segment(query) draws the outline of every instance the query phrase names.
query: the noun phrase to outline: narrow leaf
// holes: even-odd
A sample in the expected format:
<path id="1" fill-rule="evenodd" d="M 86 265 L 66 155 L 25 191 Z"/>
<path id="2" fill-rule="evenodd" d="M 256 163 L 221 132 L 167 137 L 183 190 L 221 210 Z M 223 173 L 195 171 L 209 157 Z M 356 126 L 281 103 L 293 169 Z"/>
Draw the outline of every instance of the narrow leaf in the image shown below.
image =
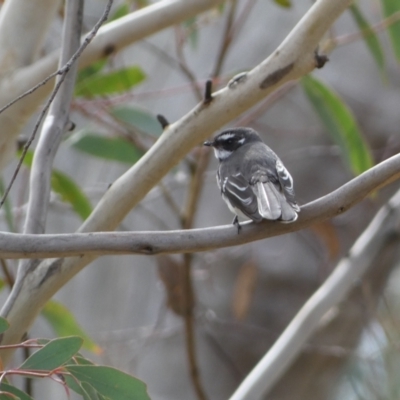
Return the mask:
<path id="1" fill-rule="evenodd" d="M 30 356 L 20 367 L 20 369 L 46 371 L 51 371 L 61 366 L 68 361 L 78 352 L 82 345 L 83 339 L 76 336 L 70 336 L 72 337 L 58 338 L 50 341 L 42 348 Z"/>
<path id="2" fill-rule="evenodd" d="M 132 67 L 122 69 L 108 73 L 90 75 L 87 79 L 83 80 L 76 86 L 75 93 L 76 96 L 90 97 L 111 95 L 129 90 L 143 81 L 146 76 L 142 69 L 136 65 Z"/>
<path id="3" fill-rule="evenodd" d="M 240 321 L 244 320 L 247 315 L 252 301 L 257 280 L 257 266 L 254 262 L 254 260 L 250 259 L 242 265 L 237 276 L 232 300 L 232 307 L 233 313 L 236 319 Z"/>
<path id="4" fill-rule="evenodd" d="M 0 386 L 0 400 L 9 400 L 13 399 L 28 400 L 33 400 L 33 398 L 26 393 L 15 387 L 9 384 L 3 382 Z M 6 393 L 10 393 L 16 397 L 13 397 Z"/>
<path id="5" fill-rule="evenodd" d="M 84 400 L 100 400 L 100 398 L 98 392 L 89 384 L 85 382 L 82 382 L 81 385 L 82 392 Z"/>
<path id="6" fill-rule="evenodd" d="M 80 336 L 84 341 L 82 347 L 96 354 L 101 354 L 102 350 L 85 332 L 78 323 L 72 312 L 66 307 L 60 303 L 54 300 L 49 300 L 42 310 L 42 314 L 51 326 L 58 337 L 73 336 Z"/>
<path id="7" fill-rule="evenodd" d="M 292 6 L 291 0 L 274 0 L 274 2 L 282 7 L 288 8 Z"/>
<path id="8" fill-rule="evenodd" d="M 24 157 L 23 164 L 24 165 L 29 168 L 31 168 L 33 161 L 34 152 L 32 150 L 28 150 Z M 21 157 L 22 153 L 22 150 L 17 152 L 18 157 Z"/>
<path id="9" fill-rule="evenodd" d="M 193 49 L 196 49 L 198 44 L 199 38 L 198 30 L 197 25 L 197 17 L 193 17 L 183 22 L 183 24 L 186 29 L 188 33 L 188 37 L 189 41 L 190 44 Z"/>
<path id="10" fill-rule="evenodd" d="M 389 25 L 387 29 L 388 29 L 388 33 L 391 40 L 392 45 L 393 49 L 396 59 L 400 62 L 400 18 L 398 18 L 396 22 Z M 395 14 L 400 13 L 400 0 L 382 0 L 383 14 L 385 18 L 389 18 Z"/>
<path id="11" fill-rule="evenodd" d="M 351 112 L 338 95 L 320 81 L 310 76 L 302 78 L 302 85 L 309 100 L 334 141 L 339 145 L 345 158 L 354 174 L 357 175 L 365 171 L 373 166 L 373 160 L 369 148 L 358 127 L 355 119 Z"/>
<path id="12" fill-rule="evenodd" d="M 160 136 L 163 130 L 160 124 L 155 116 L 147 111 L 140 109 L 136 107 L 126 106 L 115 107 L 115 108 L 111 110 L 111 114 L 120 121 L 141 131 L 155 136 Z"/>
<path id="13" fill-rule="evenodd" d="M 14 222 L 14 218 L 12 208 L 10 201 L 10 197 L 7 197 L 4 203 L 4 208 L 6 221 L 10 232 L 15 232 Z M 2 178 L 0 178 L 0 197 L 3 197 L 5 190 L 4 183 Z"/>
<path id="14" fill-rule="evenodd" d="M 310 228 L 326 247 L 329 255 L 329 259 L 332 261 L 337 258 L 340 253 L 340 242 L 338 233 L 334 225 L 330 220 L 326 220 L 312 225 Z"/>
<path id="15" fill-rule="evenodd" d="M 354 2 L 349 8 L 354 19 L 363 36 L 367 46 L 371 53 L 376 63 L 382 74 L 384 73 L 385 62 L 384 53 L 380 42 L 376 34 L 366 19 L 357 5 Z"/>
<path id="16" fill-rule="evenodd" d="M 9 327 L 10 326 L 7 320 L 2 317 L 0 317 L 0 334 L 6 331 Z"/>
<path id="17" fill-rule="evenodd" d="M 128 399 L 143 400 L 151 400 L 147 393 L 146 386 L 143 382 L 125 373 L 114 368 L 102 366 L 91 366 L 69 365 L 65 367 L 78 381 L 88 383 L 98 392 L 102 395 L 112 400 L 124 400 Z"/>
<path id="18" fill-rule="evenodd" d="M 74 211 L 84 220 L 89 216 L 92 210 L 92 207 L 89 200 L 77 184 L 69 177 L 65 174 L 57 170 L 53 170 L 51 180 L 51 185 L 54 192 L 58 193 L 63 201 L 70 203 Z"/>
<path id="19" fill-rule="evenodd" d="M 51 185 L 54 192 L 58 193 L 63 201 L 70 203 L 74 211 L 84 220 L 89 216 L 92 210 L 92 207 L 90 202 L 86 196 L 77 184 L 69 177 L 63 173 L 57 170 L 53 170 L 51 180 Z M 28 151 L 24 159 L 23 164 L 30 168 L 31 168 L 33 160 L 34 154 L 32 151 Z"/>
<path id="20" fill-rule="evenodd" d="M 140 158 L 142 154 L 139 150 L 126 140 L 119 138 L 111 138 L 102 136 L 86 131 L 80 131 L 75 134 L 69 139 L 69 143 L 76 149 L 96 157 L 130 164 L 136 163 Z"/>
<path id="21" fill-rule="evenodd" d="M 116 9 L 109 20 L 110 22 L 114 20 L 118 19 L 128 14 L 129 14 L 129 7 L 127 3 L 123 3 Z"/>
<path id="22" fill-rule="evenodd" d="M 107 59 L 102 59 L 98 61 L 79 71 L 77 76 L 76 83 L 77 85 L 83 82 L 84 80 L 97 74 L 104 68 L 107 63 Z"/>

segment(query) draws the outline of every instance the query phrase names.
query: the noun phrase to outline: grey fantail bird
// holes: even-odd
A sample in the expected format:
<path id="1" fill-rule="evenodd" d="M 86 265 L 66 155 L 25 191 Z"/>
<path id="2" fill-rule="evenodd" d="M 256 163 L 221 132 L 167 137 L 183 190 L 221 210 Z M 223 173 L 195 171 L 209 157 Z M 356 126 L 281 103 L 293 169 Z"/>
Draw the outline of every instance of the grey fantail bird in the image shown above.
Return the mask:
<path id="1" fill-rule="evenodd" d="M 296 202 L 293 186 L 293 179 L 279 158 L 261 139 L 258 133 L 254 129 L 241 127 L 225 130 L 217 135 L 213 141 L 206 141 L 204 145 L 213 147 L 215 155 L 220 162 L 217 172 L 217 182 L 224 200 L 235 215 L 233 222 L 240 229 L 238 216 L 249 218 L 255 222 L 259 222 L 263 219 L 274 220 L 279 220 L 286 223 L 293 222 L 297 219 L 300 208 Z"/>

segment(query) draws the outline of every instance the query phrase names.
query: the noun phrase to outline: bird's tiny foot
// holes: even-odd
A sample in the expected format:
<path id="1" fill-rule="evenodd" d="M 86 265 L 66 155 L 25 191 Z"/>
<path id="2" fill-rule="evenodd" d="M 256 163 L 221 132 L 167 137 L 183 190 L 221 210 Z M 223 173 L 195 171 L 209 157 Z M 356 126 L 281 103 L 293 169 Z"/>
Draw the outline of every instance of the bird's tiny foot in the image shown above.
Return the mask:
<path id="1" fill-rule="evenodd" d="M 242 227 L 241 226 L 238 219 L 238 216 L 236 215 L 233 220 L 232 223 L 235 227 L 236 225 L 237 231 L 238 235 L 239 234 Z"/>

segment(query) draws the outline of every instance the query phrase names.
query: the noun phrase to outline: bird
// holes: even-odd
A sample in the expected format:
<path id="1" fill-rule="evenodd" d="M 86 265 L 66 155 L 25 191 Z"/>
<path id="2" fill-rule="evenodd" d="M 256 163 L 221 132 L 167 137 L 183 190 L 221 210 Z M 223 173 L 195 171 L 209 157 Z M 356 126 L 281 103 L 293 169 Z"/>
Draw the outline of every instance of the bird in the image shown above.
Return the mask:
<path id="1" fill-rule="evenodd" d="M 300 209 L 295 197 L 292 177 L 280 159 L 262 140 L 260 136 L 254 129 L 246 127 L 238 127 L 225 130 L 215 136 L 214 140 L 204 142 L 204 145 L 213 148 L 215 156 L 219 161 L 217 173 L 217 181 L 223 199 L 230 210 L 235 216 L 232 223 L 237 226 L 238 234 L 241 228 L 238 217 L 249 219 L 257 223 L 263 220 L 278 220 L 285 223 L 290 223 L 297 220 Z"/>

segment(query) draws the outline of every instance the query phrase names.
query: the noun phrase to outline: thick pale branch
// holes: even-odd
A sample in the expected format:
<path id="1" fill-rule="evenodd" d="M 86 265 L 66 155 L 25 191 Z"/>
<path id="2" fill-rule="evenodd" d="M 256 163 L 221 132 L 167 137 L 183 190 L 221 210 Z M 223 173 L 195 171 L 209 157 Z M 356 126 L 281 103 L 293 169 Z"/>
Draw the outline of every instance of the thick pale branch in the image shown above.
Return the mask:
<path id="1" fill-rule="evenodd" d="M 298 220 L 290 225 L 277 222 L 265 221 L 259 224 L 249 223 L 243 223 L 241 231 L 239 235 L 235 226 L 221 226 L 209 228 L 171 231 L 93 233 L 42 235 L 24 235 L 8 233 L 0 233 L 0 258 L 43 258 L 66 257 L 83 255 L 98 256 L 104 255 L 139 254 L 146 255 L 199 252 L 243 244 L 304 229 L 316 223 L 344 212 L 362 200 L 372 192 L 400 178 L 400 155 L 396 155 L 367 171 L 336 190 L 325 196 L 303 206 Z"/>
<path id="2" fill-rule="evenodd" d="M 30 64 L 36 59 L 38 55 L 49 27 L 53 21 L 57 10 L 60 5 L 60 0 L 10 0 L 5 2 L 1 9 L 0 16 L 0 76 L 11 73 L 19 68 Z"/>
<path id="3" fill-rule="evenodd" d="M 70 104 L 73 96 L 77 67 L 76 63 L 57 80 L 63 80 L 62 84 L 54 100 L 44 121 L 39 141 L 35 152 L 30 179 L 30 189 L 28 207 L 24 231 L 24 233 L 43 233 L 45 230 L 45 225 L 50 194 L 50 184 L 54 158 L 66 129 L 69 119 Z M 83 2 L 74 0 L 66 3 L 66 14 L 63 32 L 63 40 L 59 65 L 60 68 L 66 64 L 74 54 L 79 47 L 83 12 Z"/>

